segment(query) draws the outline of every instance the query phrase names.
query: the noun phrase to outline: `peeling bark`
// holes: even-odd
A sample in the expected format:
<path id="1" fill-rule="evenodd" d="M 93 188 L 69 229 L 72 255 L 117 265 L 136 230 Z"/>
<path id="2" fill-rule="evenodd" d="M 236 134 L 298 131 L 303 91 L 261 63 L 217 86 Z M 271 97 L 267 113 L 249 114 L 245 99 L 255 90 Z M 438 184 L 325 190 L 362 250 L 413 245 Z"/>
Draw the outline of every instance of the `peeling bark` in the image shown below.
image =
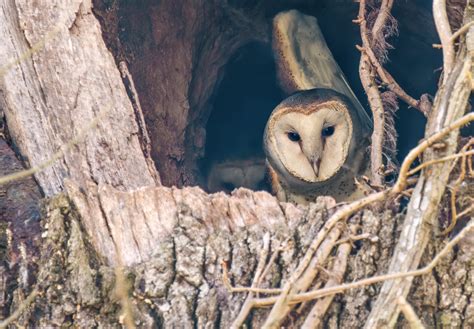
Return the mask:
<path id="1" fill-rule="evenodd" d="M 58 4 L 47 2 L 37 3 L 7 0 L 0 5 L 0 39 L 5 41 L 0 48 L 0 63 L 18 62 L 0 76 L 0 105 L 4 110 L 9 130 L 16 145 L 32 167 L 47 160 L 65 144 L 86 129 L 93 120 L 98 120 L 96 128 L 89 131 L 85 140 L 65 155 L 64 159 L 35 175 L 44 193 L 49 197 L 63 190 L 63 179 L 68 176 L 78 182 L 88 179 L 109 184 L 125 190 L 145 186 L 152 186 L 158 183 L 154 169 L 148 166 L 139 143 L 139 131 L 132 106 L 126 92 L 113 58 L 102 39 L 100 26 L 91 11 L 91 2 L 73 1 Z M 31 49 L 36 49 L 31 57 L 24 57 Z"/>

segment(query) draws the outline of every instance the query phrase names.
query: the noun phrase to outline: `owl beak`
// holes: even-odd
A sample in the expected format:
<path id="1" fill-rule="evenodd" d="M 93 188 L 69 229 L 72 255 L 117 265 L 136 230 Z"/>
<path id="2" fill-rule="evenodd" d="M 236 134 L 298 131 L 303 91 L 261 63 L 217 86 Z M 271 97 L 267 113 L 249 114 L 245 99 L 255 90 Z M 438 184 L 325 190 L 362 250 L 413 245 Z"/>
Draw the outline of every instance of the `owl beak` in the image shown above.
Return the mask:
<path id="1" fill-rule="evenodd" d="M 318 158 L 312 158 L 310 162 L 311 162 L 312 166 L 314 172 L 316 177 L 318 177 L 320 165 L 321 164 L 321 160 L 318 156 Z"/>
<path id="2" fill-rule="evenodd" d="M 316 150 L 320 149 L 317 144 L 313 144 L 309 145 L 307 144 L 303 144 L 302 150 L 309 162 L 312 168 L 316 178 L 317 178 L 320 170 L 321 158 L 321 157 Z"/>

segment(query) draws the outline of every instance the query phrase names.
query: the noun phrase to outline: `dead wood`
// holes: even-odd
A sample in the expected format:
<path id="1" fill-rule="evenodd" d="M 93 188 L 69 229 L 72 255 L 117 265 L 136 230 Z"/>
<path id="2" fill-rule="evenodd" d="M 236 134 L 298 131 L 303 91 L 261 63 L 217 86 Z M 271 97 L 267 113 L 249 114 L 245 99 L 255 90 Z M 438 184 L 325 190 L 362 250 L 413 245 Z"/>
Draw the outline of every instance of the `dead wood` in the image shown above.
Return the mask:
<path id="1" fill-rule="evenodd" d="M 33 4 L 27 1 L 12 2 L 7 1 L 2 4 L 0 38 L 5 41 L 0 48 L 0 62 L 8 64 L 21 57 L 31 49 L 42 45 L 33 55 L 24 59 L 0 76 L 0 88 L 4 96 L 0 98 L 0 105 L 4 110 L 10 133 L 21 153 L 32 167 L 44 162 L 88 126 L 95 118 L 100 117 L 96 129 L 90 131 L 85 141 L 66 154 L 63 159 L 36 174 L 36 178 L 45 195 L 52 195 L 63 190 L 63 177 L 69 177 L 79 182 L 89 179 L 126 189 L 158 184 L 146 161 L 140 145 L 139 131 L 133 109 L 113 58 L 102 39 L 100 26 L 92 14 L 90 3 L 62 3 L 59 7 L 52 3 Z M 37 24 L 38 11 L 44 19 L 44 24 Z"/>
<path id="2" fill-rule="evenodd" d="M 443 162 L 431 166 L 422 172 L 411 198 L 402 232 L 389 268 L 390 272 L 403 272 L 417 268 L 427 244 L 437 224 L 435 220 L 439 211 L 439 204 L 446 188 L 451 170 L 449 162 Z M 470 49 L 474 48 L 470 40 L 474 31 L 470 29 L 466 38 L 467 42 L 458 53 L 458 58 L 452 69 L 448 57 L 445 63 L 444 82 L 435 99 L 434 105 L 427 124 L 425 138 L 428 138 L 464 114 L 468 106 L 468 101 L 472 87 L 471 78 L 473 57 Z M 400 311 L 396 300 L 400 296 L 406 297 L 411 286 L 412 279 L 386 281 L 366 323 L 366 328 L 375 327 L 388 324 L 394 326 Z M 445 146 L 442 150 L 427 149 L 423 157 L 423 161 L 428 161 L 441 157 L 453 154 L 456 150 L 459 131 L 455 130 L 443 141 Z M 465 23 L 471 22 L 473 15 L 469 9 L 466 13 Z M 400 258 L 406 261 L 399 262 Z"/>

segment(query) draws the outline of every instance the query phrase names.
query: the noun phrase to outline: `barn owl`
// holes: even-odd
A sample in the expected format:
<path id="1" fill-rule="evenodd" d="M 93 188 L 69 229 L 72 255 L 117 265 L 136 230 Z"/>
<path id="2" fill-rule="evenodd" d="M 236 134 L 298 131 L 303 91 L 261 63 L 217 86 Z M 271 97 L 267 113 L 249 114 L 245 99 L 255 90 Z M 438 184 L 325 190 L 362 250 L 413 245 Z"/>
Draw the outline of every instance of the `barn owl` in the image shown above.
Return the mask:
<path id="1" fill-rule="evenodd" d="M 275 108 L 266 125 L 264 137 L 264 149 L 266 154 L 272 188 L 280 201 L 290 201 L 300 204 L 304 204 L 314 200 L 319 195 L 331 195 L 338 201 L 351 200 L 364 196 L 353 178 L 363 175 L 367 168 L 367 153 L 362 145 L 367 145 L 361 130 L 356 116 L 352 113 L 354 107 L 346 96 L 329 89 L 312 89 L 306 91 L 298 92 L 286 99 Z"/>
<path id="2" fill-rule="evenodd" d="M 229 193 L 236 188 L 243 187 L 255 190 L 262 190 L 266 189 L 265 182 L 265 177 L 266 171 L 264 159 L 251 158 L 249 159 L 229 160 L 213 163 L 209 171 L 207 179 L 207 185 L 208 191 L 212 193 L 222 191 Z"/>
<path id="3" fill-rule="evenodd" d="M 281 87 L 288 94 L 292 94 L 275 108 L 268 119 L 264 135 L 264 146 L 272 189 L 280 201 L 290 201 L 301 205 L 315 200 L 318 195 L 331 195 L 338 201 L 347 201 L 357 199 L 363 196 L 363 192 L 355 182 L 355 178 L 364 174 L 368 168 L 367 148 L 371 132 L 371 121 L 349 86 L 345 77 L 331 53 L 318 26 L 316 18 L 302 14 L 295 10 L 277 14 L 273 21 L 273 37 L 272 44 L 276 59 L 277 75 Z"/>

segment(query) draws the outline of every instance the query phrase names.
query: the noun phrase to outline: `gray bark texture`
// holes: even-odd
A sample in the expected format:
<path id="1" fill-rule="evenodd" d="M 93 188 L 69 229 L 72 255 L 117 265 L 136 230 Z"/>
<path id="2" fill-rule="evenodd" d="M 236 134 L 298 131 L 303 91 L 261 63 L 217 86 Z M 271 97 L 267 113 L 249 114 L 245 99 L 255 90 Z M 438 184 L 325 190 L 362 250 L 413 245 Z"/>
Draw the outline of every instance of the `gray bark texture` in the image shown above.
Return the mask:
<path id="1" fill-rule="evenodd" d="M 252 284 L 265 241 L 269 239 L 268 255 L 276 255 L 261 282 L 260 288 L 281 288 L 287 281 L 326 220 L 340 207 L 331 198 L 323 197 L 306 207 L 279 202 L 268 193 L 238 189 L 231 196 L 221 193 L 208 195 L 198 187 L 162 187 L 158 171 L 168 173 L 163 182 L 193 183 L 194 163 L 204 146 L 202 129 L 210 110 L 208 102 L 228 58 L 241 44 L 253 39 L 266 39 L 265 32 L 254 33 L 242 27 L 251 22 L 265 31 L 263 20 L 253 10 L 237 11 L 226 2 L 158 0 L 146 14 L 134 12 L 132 4 L 126 4 L 132 30 L 147 27 L 147 41 L 132 40 L 124 46 L 116 40 L 104 40 L 103 29 L 119 29 L 118 25 L 101 26 L 89 1 L 47 1 L 3 0 L 0 4 L 0 109 L 4 114 L 8 129 L 7 142 L 0 138 L 0 178 L 26 167 L 38 167 L 62 149 L 65 156 L 31 177 L 0 184 L 0 319 L 5 319 L 21 307 L 27 306 L 10 326 L 41 327 L 120 327 L 124 325 L 123 289 L 128 295 L 134 324 L 139 327 L 226 328 L 231 326 L 247 296 L 244 292 L 230 292 L 225 283 L 225 268 L 232 286 L 247 287 Z M 474 328 L 473 290 L 474 286 L 474 244 L 471 237 L 464 240 L 429 274 L 414 279 L 407 298 L 427 327 L 448 328 Z M 367 209 L 338 224 L 337 240 L 346 241 L 356 233 L 367 238 L 351 242 L 351 251 L 342 283 L 387 273 L 404 225 L 398 200 L 389 200 L 375 210 Z M 380 291 L 381 283 L 347 291 L 335 297 L 321 323 L 328 328 L 363 328 Z M 428 263 L 450 239 L 431 230 L 425 233 L 427 246 L 420 256 L 422 265 Z M 285 327 L 299 327 L 314 302 L 296 307 L 285 323 Z M 269 308 L 252 310 L 244 323 L 249 327 L 259 328 L 265 321 Z M 113 21 L 118 13 L 110 8 L 97 7 L 99 18 Z M 333 278 L 330 272 L 321 270 L 313 285 L 318 286 Z M 129 67 L 137 89 L 120 62 L 129 56 L 136 58 Z M 329 268 L 337 261 L 333 251 L 323 268 Z M 196 158 L 184 159 L 185 150 L 197 151 Z M 25 300 L 33 290 L 36 297 L 25 306 Z M 407 327 L 405 320 L 400 316 L 395 326 Z M 179 24 L 174 21 L 177 13 L 186 18 Z M 128 284 L 117 284 L 121 275 L 126 277 Z M 217 28 L 224 20 L 227 28 Z M 157 172 L 151 159 L 157 160 Z M 147 73 L 147 64 L 154 69 Z M 128 49 L 132 43 L 139 48 Z"/>

